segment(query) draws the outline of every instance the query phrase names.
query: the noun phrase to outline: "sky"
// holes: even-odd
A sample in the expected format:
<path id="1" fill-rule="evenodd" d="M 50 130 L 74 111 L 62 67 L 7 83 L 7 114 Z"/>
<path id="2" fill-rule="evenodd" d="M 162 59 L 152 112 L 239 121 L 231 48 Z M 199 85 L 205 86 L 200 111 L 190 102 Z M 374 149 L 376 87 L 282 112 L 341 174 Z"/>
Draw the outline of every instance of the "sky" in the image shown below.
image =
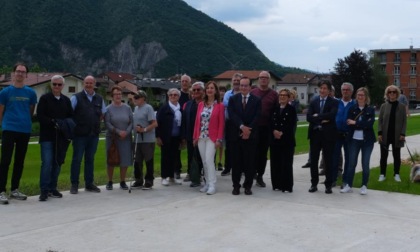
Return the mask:
<path id="1" fill-rule="evenodd" d="M 420 48 L 420 23 L 419 16 L 420 0 L 351 0 L 212 0 L 183 0 L 189 5 L 215 19 L 222 22 L 251 40 L 268 59 L 284 66 L 297 67 L 321 73 L 332 72 L 337 61 L 349 55 L 356 49 L 367 53 L 374 49 L 408 49 L 411 45 L 415 48 Z"/>

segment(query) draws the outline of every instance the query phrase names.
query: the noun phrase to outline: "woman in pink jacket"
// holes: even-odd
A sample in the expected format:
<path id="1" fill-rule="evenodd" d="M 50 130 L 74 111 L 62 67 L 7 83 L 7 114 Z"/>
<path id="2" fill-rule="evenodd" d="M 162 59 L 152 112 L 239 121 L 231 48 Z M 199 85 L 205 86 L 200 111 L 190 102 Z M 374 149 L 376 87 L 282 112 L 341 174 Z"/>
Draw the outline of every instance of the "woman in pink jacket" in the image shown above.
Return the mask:
<path id="1" fill-rule="evenodd" d="M 195 121 L 193 138 L 194 140 L 194 145 L 198 145 L 199 150 L 203 163 L 205 181 L 205 185 L 200 190 L 201 192 L 205 192 L 209 195 L 215 194 L 216 190 L 215 186 L 216 182 L 216 174 L 214 157 L 215 157 L 216 148 L 220 148 L 222 145 L 222 141 L 224 134 L 224 107 L 222 102 L 220 102 L 220 95 L 218 87 L 216 83 L 210 80 L 205 86 L 205 96 L 203 101 L 199 103 Z"/>

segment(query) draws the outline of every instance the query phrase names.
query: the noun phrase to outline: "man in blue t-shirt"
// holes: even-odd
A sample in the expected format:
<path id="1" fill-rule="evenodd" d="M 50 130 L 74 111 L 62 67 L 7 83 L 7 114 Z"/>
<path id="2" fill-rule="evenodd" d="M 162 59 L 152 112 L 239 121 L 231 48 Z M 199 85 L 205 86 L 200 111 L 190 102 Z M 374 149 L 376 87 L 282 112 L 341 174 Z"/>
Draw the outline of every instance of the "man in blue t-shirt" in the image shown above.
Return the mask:
<path id="1" fill-rule="evenodd" d="M 19 200 L 26 200 L 27 196 L 19 191 L 18 189 L 24 166 L 24 162 L 31 133 L 32 123 L 31 119 L 37 102 L 37 97 L 34 90 L 24 85 L 24 82 L 27 77 L 28 69 L 26 65 L 22 63 L 17 63 L 13 69 L 14 83 L 0 92 L 0 121 L 2 129 L 2 140 L 0 166 L 0 204 L 8 204 L 8 198 L 6 194 L 6 185 L 8 177 L 8 172 L 14 149 L 15 151 L 13 173 L 11 183 L 11 190 L 10 197 Z"/>

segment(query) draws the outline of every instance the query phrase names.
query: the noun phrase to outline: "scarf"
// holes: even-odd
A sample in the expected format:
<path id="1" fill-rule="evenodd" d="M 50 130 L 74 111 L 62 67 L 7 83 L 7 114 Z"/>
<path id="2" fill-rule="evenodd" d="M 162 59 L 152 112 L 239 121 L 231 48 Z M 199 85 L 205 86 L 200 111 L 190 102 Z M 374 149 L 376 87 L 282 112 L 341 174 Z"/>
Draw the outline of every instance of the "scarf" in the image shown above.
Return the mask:
<path id="1" fill-rule="evenodd" d="M 176 123 L 177 123 L 177 126 L 181 126 L 181 121 L 182 115 L 180 110 L 180 106 L 178 102 L 177 105 L 174 105 L 170 102 L 168 102 L 170 107 L 174 112 L 175 116 L 174 118 Z"/>

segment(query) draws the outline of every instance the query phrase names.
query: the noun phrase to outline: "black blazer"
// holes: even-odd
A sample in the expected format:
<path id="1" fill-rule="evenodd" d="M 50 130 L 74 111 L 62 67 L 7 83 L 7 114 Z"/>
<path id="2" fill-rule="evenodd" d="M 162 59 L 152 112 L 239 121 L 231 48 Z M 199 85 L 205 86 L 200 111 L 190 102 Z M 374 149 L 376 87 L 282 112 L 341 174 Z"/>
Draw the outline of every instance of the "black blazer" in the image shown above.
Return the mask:
<path id="1" fill-rule="evenodd" d="M 231 124 L 232 122 L 232 127 L 229 127 L 228 131 L 226 135 L 227 139 L 234 141 L 239 140 L 241 132 L 240 127 L 242 125 L 252 128 L 251 133 L 249 140 L 251 141 L 255 141 L 258 139 L 258 135 L 257 124 L 258 120 L 261 115 L 261 99 L 254 95 L 250 94 L 244 111 L 242 104 L 242 94 L 238 93 L 230 97 L 228 105 L 228 111 Z"/>
<path id="2" fill-rule="evenodd" d="M 339 103 L 337 99 L 328 96 L 325 101 L 324 108 L 322 113 L 320 113 L 320 96 L 312 100 L 308 108 L 307 115 L 307 120 L 310 124 L 308 130 L 308 138 L 311 138 L 312 134 L 314 130 L 318 130 L 317 127 L 322 125 L 322 131 L 328 132 L 328 134 L 335 138 L 337 134 L 337 130 L 335 118 L 338 110 L 338 105 Z M 321 122 L 325 120 L 329 121 L 324 123 Z M 317 114 L 317 116 L 313 115 Z"/>
<path id="3" fill-rule="evenodd" d="M 284 109 L 280 112 L 280 105 L 278 104 L 275 108 L 273 114 L 272 114 L 270 131 L 269 136 L 270 134 L 271 144 L 285 146 L 290 147 L 295 146 L 295 129 L 297 121 L 296 120 L 296 112 L 295 108 L 291 105 L 287 104 Z M 284 133 L 280 139 L 275 139 L 273 133 L 275 129 Z"/>

